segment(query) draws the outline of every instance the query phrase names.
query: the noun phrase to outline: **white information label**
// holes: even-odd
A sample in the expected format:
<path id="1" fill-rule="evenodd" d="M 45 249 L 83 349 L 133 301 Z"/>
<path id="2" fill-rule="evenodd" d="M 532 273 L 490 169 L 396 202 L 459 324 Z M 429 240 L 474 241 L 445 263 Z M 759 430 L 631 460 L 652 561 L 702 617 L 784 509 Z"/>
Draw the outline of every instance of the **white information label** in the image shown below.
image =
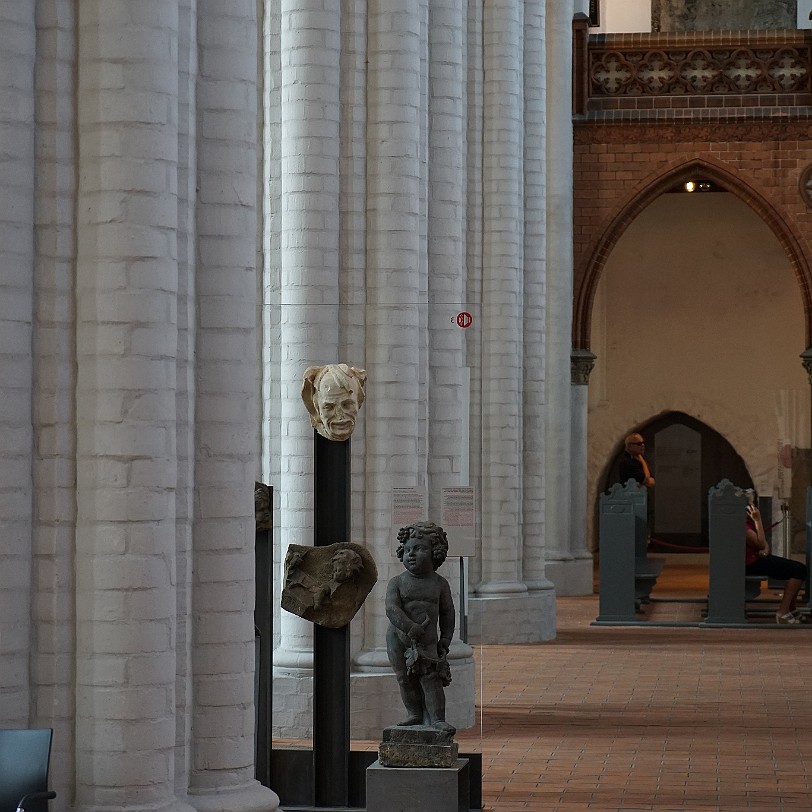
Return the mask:
<path id="1" fill-rule="evenodd" d="M 425 496 L 415 488 L 394 488 L 392 495 L 392 526 L 398 528 L 406 526 L 426 519 L 426 503 Z"/>
<path id="2" fill-rule="evenodd" d="M 441 490 L 441 512 L 442 510 L 441 524 L 448 537 L 449 543 L 449 556 L 460 557 L 471 557 L 475 555 L 476 545 L 476 520 L 475 495 L 473 487 L 448 487 Z"/>

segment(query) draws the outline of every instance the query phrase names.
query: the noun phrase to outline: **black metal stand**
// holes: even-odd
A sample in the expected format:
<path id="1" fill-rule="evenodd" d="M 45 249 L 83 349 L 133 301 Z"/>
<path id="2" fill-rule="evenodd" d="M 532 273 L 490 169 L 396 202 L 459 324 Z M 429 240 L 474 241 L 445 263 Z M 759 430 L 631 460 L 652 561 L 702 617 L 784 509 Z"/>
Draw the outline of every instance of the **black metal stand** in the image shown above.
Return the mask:
<path id="1" fill-rule="evenodd" d="M 255 778 L 266 787 L 271 787 L 272 719 L 272 673 L 273 617 L 272 603 L 273 591 L 273 537 L 272 530 L 255 530 L 255 569 L 256 585 L 254 618 L 257 646 L 255 671 L 256 691 Z M 272 505 L 272 488 L 269 488 L 270 499 Z"/>
<path id="2" fill-rule="evenodd" d="M 334 630 L 314 624 L 313 713 L 313 748 L 282 748 L 273 750 L 270 786 L 278 793 L 283 808 L 289 812 L 345 812 L 364 809 L 366 804 L 366 770 L 377 758 L 377 752 L 350 751 L 350 667 L 349 626 Z M 350 540 L 350 441 L 338 442 L 328 440 L 315 433 L 315 546 L 324 546 Z M 481 810 L 481 754 L 459 754 L 470 761 L 470 801 L 472 810 Z"/>
<path id="3" fill-rule="evenodd" d="M 350 663 L 349 626 L 333 629 L 314 625 L 313 755 L 314 799 L 316 807 L 347 807 L 349 802 L 350 704 Z M 330 441 L 315 432 L 315 546 L 324 546 L 350 540 L 350 439 L 342 442 Z"/>

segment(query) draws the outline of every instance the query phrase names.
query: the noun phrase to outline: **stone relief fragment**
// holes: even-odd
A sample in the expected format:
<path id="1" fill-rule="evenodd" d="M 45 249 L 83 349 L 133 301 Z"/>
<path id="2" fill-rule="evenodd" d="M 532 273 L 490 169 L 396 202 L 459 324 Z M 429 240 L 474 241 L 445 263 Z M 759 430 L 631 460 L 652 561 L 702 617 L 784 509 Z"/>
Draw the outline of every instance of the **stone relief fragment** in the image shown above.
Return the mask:
<path id="1" fill-rule="evenodd" d="M 263 483 L 255 482 L 255 522 L 257 531 L 272 529 L 272 517 L 271 492 L 269 486 Z"/>
<path id="2" fill-rule="evenodd" d="M 285 560 L 285 576 L 281 599 L 282 609 L 317 624 L 330 628 L 340 628 L 348 624 L 360 608 L 377 580 L 377 566 L 366 547 L 350 542 L 341 542 L 319 548 L 293 544 L 289 545 Z"/>

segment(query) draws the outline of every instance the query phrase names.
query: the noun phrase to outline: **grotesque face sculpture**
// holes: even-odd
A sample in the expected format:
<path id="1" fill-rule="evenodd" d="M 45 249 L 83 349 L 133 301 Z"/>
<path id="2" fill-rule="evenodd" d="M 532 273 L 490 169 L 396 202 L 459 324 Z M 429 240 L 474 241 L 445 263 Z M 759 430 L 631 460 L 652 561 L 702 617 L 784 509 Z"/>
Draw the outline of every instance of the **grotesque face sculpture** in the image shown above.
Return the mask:
<path id="1" fill-rule="evenodd" d="M 366 379 L 366 371 L 342 364 L 332 364 L 320 367 L 311 367 L 306 370 L 302 390 L 302 397 L 310 415 L 311 423 L 318 433 L 329 440 L 344 441 L 350 437 L 354 428 L 358 412 L 365 398 L 364 386 Z"/>

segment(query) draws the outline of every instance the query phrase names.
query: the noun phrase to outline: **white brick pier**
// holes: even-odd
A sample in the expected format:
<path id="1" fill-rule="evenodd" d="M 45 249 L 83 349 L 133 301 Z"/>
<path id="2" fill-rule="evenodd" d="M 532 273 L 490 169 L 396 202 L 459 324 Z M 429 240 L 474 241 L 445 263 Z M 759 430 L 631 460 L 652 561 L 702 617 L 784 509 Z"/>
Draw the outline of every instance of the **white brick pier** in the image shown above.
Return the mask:
<path id="1" fill-rule="evenodd" d="M 0 557 L 0 725 L 54 727 L 53 781 L 62 808 L 85 812 L 189 811 L 270 812 L 279 806 L 275 792 L 254 780 L 254 480 L 274 488 L 274 564 L 279 577 L 287 544 L 313 541 L 313 434 L 300 395 L 302 374 L 309 365 L 344 361 L 368 370 L 367 397 L 352 439 L 352 539 L 372 552 L 381 577 L 351 626 L 353 735 L 372 739 L 403 713 L 386 651 L 385 585 L 403 567 L 394 554 L 400 520 L 393 515 L 394 489 L 415 489 L 428 520 L 442 522 L 443 488 L 471 488 L 475 498 L 472 546 L 464 568 L 455 554 L 442 566 L 458 608 L 467 607 L 468 635 L 453 639 L 447 716 L 460 729 L 474 725 L 476 643 L 538 642 L 555 636 L 555 593 L 577 589 L 591 562 L 569 513 L 582 497 L 583 447 L 571 433 L 583 427 L 583 400 L 569 390 L 572 259 L 571 206 L 570 23 L 575 0 L 368 0 L 360 5 L 330 0 L 8 0 L 1 5 L 0 217 L 4 262 L 0 283 L 1 380 L 0 511 L 4 534 Z M 311 730 L 312 626 L 279 608 L 276 577 L 273 721 L 280 736 L 308 736 Z"/>

